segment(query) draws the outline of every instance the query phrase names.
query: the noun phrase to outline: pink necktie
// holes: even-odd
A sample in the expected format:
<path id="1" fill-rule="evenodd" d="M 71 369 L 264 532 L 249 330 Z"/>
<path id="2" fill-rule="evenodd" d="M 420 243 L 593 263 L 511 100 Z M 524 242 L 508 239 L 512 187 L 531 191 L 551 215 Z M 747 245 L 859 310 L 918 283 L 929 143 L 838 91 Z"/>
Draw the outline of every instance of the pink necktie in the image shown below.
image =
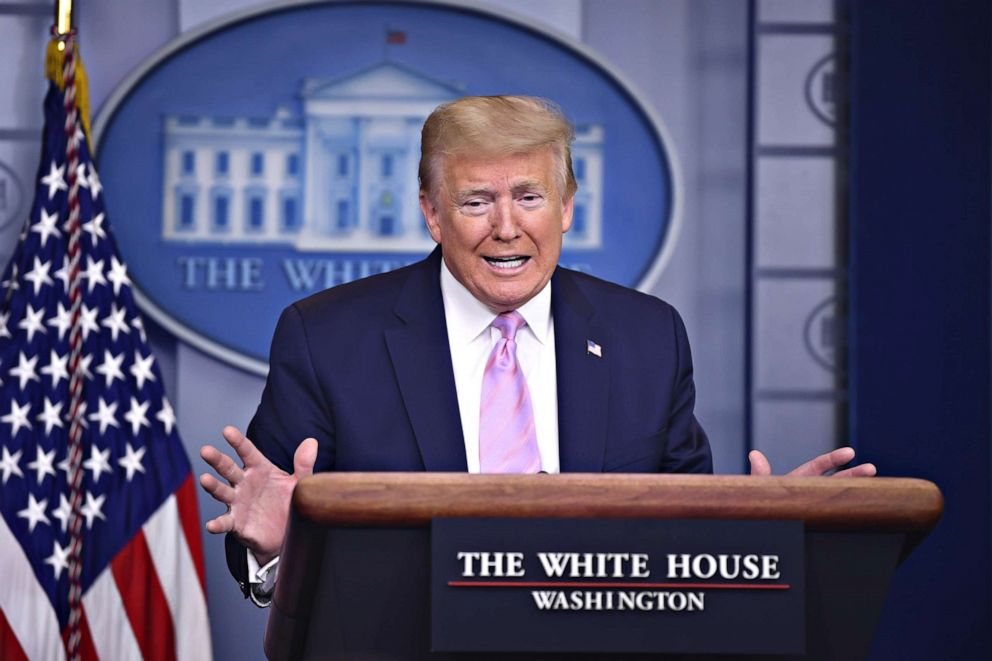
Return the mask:
<path id="1" fill-rule="evenodd" d="M 526 322 L 517 311 L 501 313 L 491 324 L 503 334 L 493 349 L 487 363 L 483 377 L 480 416 L 480 467 L 482 473 L 537 473 L 541 465 L 537 442 L 533 409 L 525 377 L 517 360 L 515 334 Z"/>

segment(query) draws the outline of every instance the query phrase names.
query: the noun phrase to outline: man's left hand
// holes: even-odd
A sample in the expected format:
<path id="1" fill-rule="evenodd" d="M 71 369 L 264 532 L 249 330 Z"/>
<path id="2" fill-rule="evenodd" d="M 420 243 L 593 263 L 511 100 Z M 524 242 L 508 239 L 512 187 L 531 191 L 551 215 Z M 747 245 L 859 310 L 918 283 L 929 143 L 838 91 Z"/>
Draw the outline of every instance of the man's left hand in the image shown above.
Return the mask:
<path id="1" fill-rule="evenodd" d="M 849 463 L 854 459 L 855 453 L 854 449 L 850 447 L 843 447 L 821 455 L 801 465 L 788 473 L 787 476 L 822 476 Z M 764 454 L 757 450 L 752 450 L 748 457 L 751 469 L 751 475 L 762 476 L 771 476 L 772 470 L 769 462 Z M 832 477 L 871 477 L 876 475 L 876 467 L 870 463 L 866 463 L 853 466 L 833 473 Z"/>

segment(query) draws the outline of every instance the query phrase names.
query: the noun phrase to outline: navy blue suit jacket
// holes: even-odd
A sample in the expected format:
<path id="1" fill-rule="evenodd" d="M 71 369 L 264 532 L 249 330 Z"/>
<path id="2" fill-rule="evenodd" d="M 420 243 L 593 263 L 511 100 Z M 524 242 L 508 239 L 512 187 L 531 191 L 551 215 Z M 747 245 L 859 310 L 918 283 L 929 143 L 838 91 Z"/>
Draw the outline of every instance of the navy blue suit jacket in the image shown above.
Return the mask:
<path id="1" fill-rule="evenodd" d="M 248 429 L 248 437 L 277 465 L 291 473 L 293 453 L 302 440 L 312 435 L 320 442 L 315 470 L 376 471 L 467 471 L 467 465 L 439 280 L 441 253 L 438 248 L 423 262 L 320 292 L 288 307 L 279 320 L 270 351 L 270 370 L 260 405 Z M 673 307 L 654 297 L 559 267 L 552 277 L 552 312 L 555 330 L 560 468 L 562 472 L 713 472 L 708 440 L 693 414 L 695 394 L 689 346 L 683 322 Z M 232 571 L 238 579 L 246 575 L 244 551 L 228 552 Z M 601 347 L 601 357 L 588 352 L 589 339 Z"/>

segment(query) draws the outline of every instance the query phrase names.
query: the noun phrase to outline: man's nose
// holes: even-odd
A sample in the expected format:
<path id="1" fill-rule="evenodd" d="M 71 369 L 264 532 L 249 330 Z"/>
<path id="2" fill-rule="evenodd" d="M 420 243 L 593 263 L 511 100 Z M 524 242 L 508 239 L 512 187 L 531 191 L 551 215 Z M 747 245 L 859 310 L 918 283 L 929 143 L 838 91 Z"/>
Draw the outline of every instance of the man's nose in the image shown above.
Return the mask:
<path id="1" fill-rule="evenodd" d="M 520 232 L 518 220 L 516 217 L 516 211 L 511 200 L 498 200 L 494 206 L 494 210 L 491 221 L 492 223 L 492 238 L 498 240 L 507 241 L 511 241 L 519 236 Z"/>

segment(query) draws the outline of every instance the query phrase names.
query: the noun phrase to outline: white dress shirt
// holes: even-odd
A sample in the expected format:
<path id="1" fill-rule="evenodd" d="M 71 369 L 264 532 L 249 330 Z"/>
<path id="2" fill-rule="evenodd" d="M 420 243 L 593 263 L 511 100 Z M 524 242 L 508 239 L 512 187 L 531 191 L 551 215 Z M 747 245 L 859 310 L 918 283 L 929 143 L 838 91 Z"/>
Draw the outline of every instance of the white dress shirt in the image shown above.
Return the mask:
<path id="1" fill-rule="evenodd" d="M 480 473 L 479 436 L 482 382 L 486 363 L 502 333 L 491 326 L 496 314 L 472 295 L 451 273 L 442 259 L 440 278 L 450 352 L 465 444 L 468 473 Z M 537 295 L 517 310 L 527 323 L 516 334 L 517 358 L 525 376 L 531 398 L 542 472 L 559 473 L 556 357 L 553 319 L 551 313 L 551 281 Z"/>

